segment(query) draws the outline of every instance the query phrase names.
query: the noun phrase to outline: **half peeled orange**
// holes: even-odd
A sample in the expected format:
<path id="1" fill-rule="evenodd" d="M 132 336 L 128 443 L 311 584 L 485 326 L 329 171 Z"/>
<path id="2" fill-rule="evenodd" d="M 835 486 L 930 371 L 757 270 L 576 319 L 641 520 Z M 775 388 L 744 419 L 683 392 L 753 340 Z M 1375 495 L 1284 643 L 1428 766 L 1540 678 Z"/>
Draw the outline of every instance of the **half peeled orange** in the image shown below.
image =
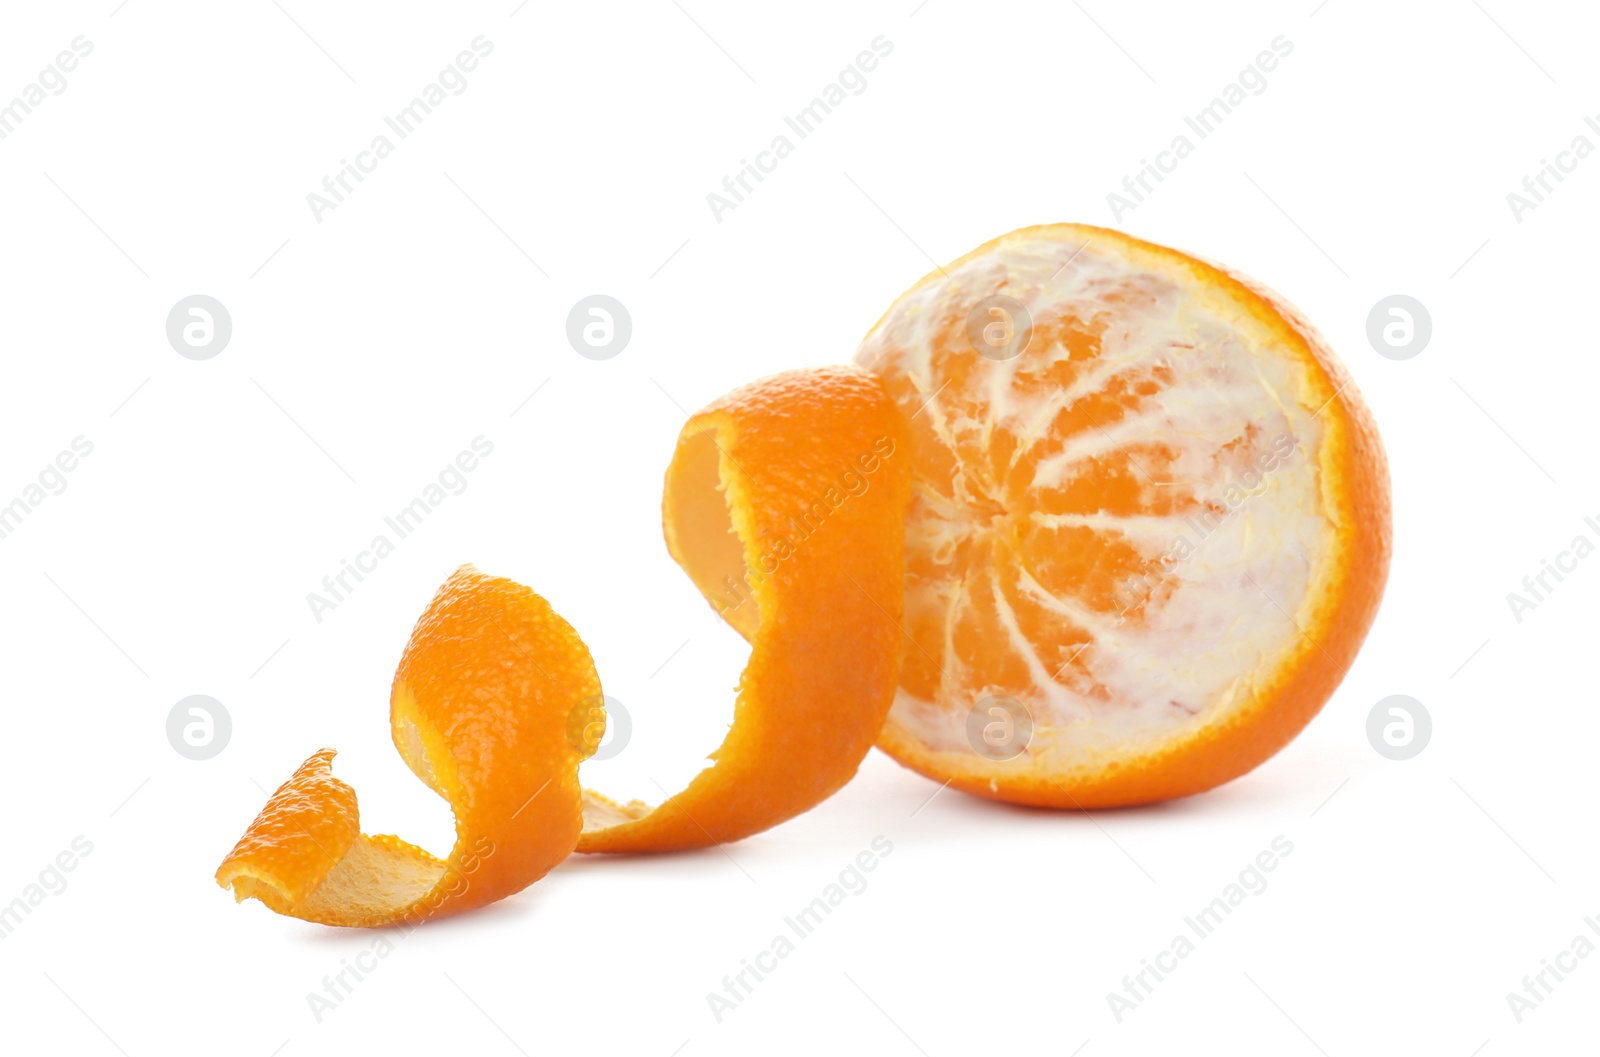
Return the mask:
<path id="1" fill-rule="evenodd" d="M 1212 264 L 1102 228 L 1060 224 L 1010 233 L 926 277 L 896 302 L 864 339 L 853 366 L 789 372 L 740 388 L 689 419 L 667 473 L 662 517 L 669 551 L 713 606 L 752 646 L 727 738 L 687 789 L 657 806 L 616 802 L 581 788 L 576 771 L 604 730 L 599 676 L 579 635 L 528 587 L 462 567 L 439 591 L 411 635 L 391 692 L 391 737 L 412 771 L 452 805 L 458 838 L 444 860 L 392 836 L 363 835 L 354 790 L 332 776 L 333 749 L 315 752 L 273 796 L 217 870 L 217 882 L 280 913 L 337 926 L 419 921 L 490 903 L 535 881 L 572 852 L 658 852 L 741 839 L 806 811 L 847 783 L 874 742 L 903 764 L 948 786 L 995 799 L 1070 809 L 1130 805 L 1200 792 L 1247 772 L 1285 745 L 1329 698 L 1374 618 L 1390 560 L 1387 466 L 1372 418 L 1329 348 L 1297 311 L 1261 286 Z"/>
<path id="2" fill-rule="evenodd" d="M 1390 509 L 1386 462 L 1372 417 L 1328 345 L 1296 310 L 1258 284 L 1204 261 L 1100 227 L 1054 225 L 1024 229 L 987 243 L 907 290 L 865 337 L 855 360 L 881 376 L 912 426 L 915 490 L 906 528 L 906 627 L 910 638 L 896 699 L 878 744 L 901 763 L 963 791 L 1022 803 L 1060 807 L 1114 807 L 1198 793 L 1247 772 L 1285 745 L 1317 712 L 1344 674 L 1374 617 L 1390 563 Z"/>

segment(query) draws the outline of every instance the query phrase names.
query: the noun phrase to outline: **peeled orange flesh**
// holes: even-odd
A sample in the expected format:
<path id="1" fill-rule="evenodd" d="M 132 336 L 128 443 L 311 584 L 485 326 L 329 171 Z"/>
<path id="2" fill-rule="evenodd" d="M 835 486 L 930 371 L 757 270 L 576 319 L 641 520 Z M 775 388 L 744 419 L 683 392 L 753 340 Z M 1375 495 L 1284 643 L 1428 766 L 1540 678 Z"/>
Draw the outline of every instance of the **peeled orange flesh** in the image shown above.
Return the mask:
<path id="1" fill-rule="evenodd" d="M 1023 229 L 986 244 L 907 290 L 865 338 L 855 361 L 881 376 L 911 425 L 915 489 L 906 527 L 905 629 L 912 640 L 880 746 L 903 764 L 958 789 L 1003 800 L 1058 807 L 1115 807 L 1196 793 L 1247 772 L 1279 749 L 1307 723 L 1337 686 L 1373 619 L 1390 563 L 1390 511 L 1386 462 L 1373 420 L 1337 359 L 1305 318 L 1269 290 L 1207 262 L 1103 228 L 1063 224 Z"/>

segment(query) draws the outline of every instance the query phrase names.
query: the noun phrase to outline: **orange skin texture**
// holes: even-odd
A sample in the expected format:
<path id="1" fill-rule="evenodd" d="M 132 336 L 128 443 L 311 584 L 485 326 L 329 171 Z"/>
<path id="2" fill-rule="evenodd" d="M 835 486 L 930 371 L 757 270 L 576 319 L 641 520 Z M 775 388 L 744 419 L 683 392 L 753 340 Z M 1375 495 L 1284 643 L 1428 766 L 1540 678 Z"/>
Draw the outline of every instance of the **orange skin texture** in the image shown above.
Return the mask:
<path id="1" fill-rule="evenodd" d="M 1259 283 L 1206 261 L 1108 229 L 1084 225 L 1048 225 L 1020 230 L 984 244 L 949 267 L 986 254 L 1003 241 L 1044 233 L 1093 241 L 1094 245 L 1136 247 L 1230 295 L 1249 313 L 1271 329 L 1283 348 L 1310 364 L 1327 430 L 1318 456 L 1324 513 L 1337 528 L 1332 551 L 1325 559 L 1337 570 L 1310 623 L 1303 627 L 1296 648 L 1279 657 L 1275 670 L 1262 674 L 1257 691 L 1220 721 L 1094 772 L 1061 777 L 1028 773 L 1020 766 L 1013 775 L 966 774 L 951 753 L 933 753 L 890 718 L 878 746 L 908 768 L 973 795 L 1027 805 L 1071 809 L 1109 808 L 1149 803 L 1203 792 L 1247 773 L 1277 753 L 1309 723 L 1335 690 L 1360 648 L 1376 614 L 1388 574 L 1392 551 L 1391 497 L 1387 462 L 1375 421 L 1341 362 L 1319 333 L 1297 309 Z M 926 276 L 912 290 L 939 278 L 937 271 Z"/>
<path id="2" fill-rule="evenodd" d="M 333 749 L 314 753 L 274 795 L 217 871 L 217 883 L 285 915 L 330 925 L 369 927 L 422 921 L 494 902 L 536 881 L 573 851 L 638 852 L 693 848 L 746 837 L 807 811 L 849 781 L 876 739 L 898 682 L 903 561 L 902 529 L 911 486 L 904 421 L 876 376 L 843 366 L 782 374 L 734 391 L 688 421 L 667 474 L 664 521 L 669 550 L 752 646 L 730 731 L 709 767 L 661 807 L 616 803 L 579 788 L 578 765 L 598 744 L 604 721 L 600 683 L 587 649 L 575 631 L 529 588 L 464 566 L 442 587 L 418 623 L 399 665 L 391 696 L 392 740 L 414 773 L 449 802 L 456 817 L 457 843 L 445 861 L 392 836 L 363 836 L 354 789 L 332 776 Z M 744 584 L 738 605 L 728 605 L 727 575 Z"/>
<path id="3" fill-rule="evenodd" d="M 359 818 L 354 789 L 332 776 L 331 763 L 335 750 L 325 749 L 313 754 L 276 792 L 218 869 L 217 878 L 222 886 L 239 885 L 251 890 L 245 893 L 289 908 L 305 899 L 345 855 L 359 834 Z M 263 871 L 272 878 L 269 887 L 244 870 Z"/>
<path id="4" fill-rule="evenodd" d="M 586 827 L 578 849 L 587 852 L 661 851 L 740 839 L 807 811 L 847 783 L 876 739 L 896 688 L 902 641 L 903 524 L 911 487 L 905 421 L 875 376 L 857 368 L 840 366 L 783 373 L 735 390 L 692 418 L 684 428 L 666 481 L 663 517 L 668 550 L 717 609 L 731 601 L 724 577 L 752 570 L 747 601 L 723 609 L 724 617 L 752 644 L 751 658 L 741 677 L 734 722 L 714 761 L 683 791 L 652 811 L 639 804 L 622 807 L 588 793 L 589 798 L 637 819 L 601 828 Z M 731 519 L 743 551 L 718 552 L 710 546 Z M 714 463 L 727 503 L 706 503 L 704 482 Z M 853 479 L 866 486 L 856 495 L 846 485 Z"/>
<path id="5" fill-rule="evenodd" d="M 233 889 L 237 899 L 256 897 L 279 913 L 329 925 L 372 926 L 421 921 L 489 904 L 529 885 L 572 852 L 582 823 L 577 764 L 593 749 L 568 736 L 570 715 L 601 686 L 588 654 L 573 629 L 527 587 L 463 566 L 442 586 L 416 626 L 399 666 L 390 700 L 395 744 L 415 773 L 449 802 L 456 817 L 457 841 L 446 861 L 391 836 L 361 836 L 355 790 L 331 775 L 332 748 L 313 754 L 273 796 L 217 871 L 218 884 Z"/>

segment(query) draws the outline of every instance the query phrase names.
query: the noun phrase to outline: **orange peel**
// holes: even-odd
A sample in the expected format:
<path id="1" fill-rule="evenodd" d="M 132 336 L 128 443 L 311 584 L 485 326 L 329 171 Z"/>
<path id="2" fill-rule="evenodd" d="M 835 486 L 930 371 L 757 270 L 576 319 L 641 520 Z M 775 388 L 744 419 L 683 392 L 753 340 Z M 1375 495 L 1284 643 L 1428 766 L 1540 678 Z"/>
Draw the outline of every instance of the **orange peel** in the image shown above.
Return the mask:
<path id="1" fill-rule="evenodd" d="M 587 752 L 567 731 L 574 704 L 601 692 L 592 661 L 575 631 L 530 589 L 505 579 L 485 576 L 469 565 L 458 569 L 441 588 L 413 630 L 391 690 L 391 725 L 394 744 L 413 773 L 450 803 L 456 819 L 456 842 L 444 861 L 394 836 L 361 834 L 355 791 L 332 775 L 332 748 L 314 753 L 274 795 L 218 869 L 215 879 L 240 901 L 253 896 L 280 914 L 329 925 L 372 926 L 424 920 L 485 905 L 530 885 L 572 852 L 582 825 L 577 765 Z"/>
<path id="2" fill-rule="evenodd" d="M 716 610 L 753 646 L 741 679 L 732 728 L 708 767 L 683 791 L 653 810 L 638 802 L 622 806 L 593 793 L 585 793 L 585 827 L 577 848 L 585 852 L 661 851 L 735 840 L 768 828 L 813 807 L 846 783 L 876 739 L 895 691 L 902 645 L 903 522 L 911 488 L 904 423 L 877 378 L 852 366 L 782 373 L 733 392 L 689 419 L 664 483 L 663 521 L 668 550 Z"/>
<path id="3" fill-rule="evenodd" d="M 852 366 L 780 374 L 734 391 L 688 420 L 666 476 L 662 517 L 668 549 L 711 603 L 751 645 L 729 732 L 709 767 L 662 805 L 622 804 L 579 788 L 577 766 L 597 745 L 604 714 L 573 737 L 573 718 L 590 716 L 602 691 L 591 657 L 575 631 L 529 588 L 462 566 L 439 591 L 413 631 L 390 694 L 392 739 L 408 765 L 456 814 L 456 843 L 443 861 L 397 837 L 362 835 L 354 789 L 331 775 L 332 749 L 316 752 L 273 796 L 217 871 L 217 883 L 288 916 L 331 925 L 372 926 L 423 920 L 484 905 L 532 884 L 572 852 L 641 852 L 691 848 L 744 838 L 810 809 L 848 782 L 875 741 L 895 693 L 901 649 L 902 530 L 911 487 L 904 422 L 878 378 Z"/>

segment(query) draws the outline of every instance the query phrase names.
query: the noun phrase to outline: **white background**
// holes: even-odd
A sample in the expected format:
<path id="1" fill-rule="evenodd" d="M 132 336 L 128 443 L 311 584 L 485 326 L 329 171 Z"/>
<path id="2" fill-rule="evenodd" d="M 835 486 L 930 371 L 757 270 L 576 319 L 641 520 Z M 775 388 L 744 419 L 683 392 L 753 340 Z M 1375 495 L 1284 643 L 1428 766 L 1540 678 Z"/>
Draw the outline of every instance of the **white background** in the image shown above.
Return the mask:
<path id="1" fill-rule="evenodd" d="M 618 5 L 202 3 L 103 0 L 9 10 L 0 39 L 0 101 L 19 91 L 80 33 L 94 52 L 0 144 L 0 503 L 11 501 L 79 434 L 95 449 L 0 547 L 0 631 L 8 688 L 0 904 L 20 896 L 80 834 L 94 849 L 0 944 L 0 1047 L 9 1052 L 303 1054 L 448 1047 L 496 1053 L 1025 1053 L 1542 1054 L 1593 1051 L 1600 956 L 1589 958 L 1518 1024 L 1505 998 L 1600 915 L 1594 828 L 1594 618 L 1600 560 L 1587 560 L 1519 624 L 1505 598 L 1600 513 L 1592 479 L 1597 159 L 1588 159 L 1519 223 L 1505 197 L 1600 115 L 1594 13 L 1573 2 L 1056 3 L 759 5 L 663 0 Z M 319 1024 L 305 998 L 374 939 L 284 919 L 218 890 L 211 873 L 275 786 L 323 744 L 361 796 L 364 828 L 447 850 L 449 810 L 406 770 L 387 738 L 387 686 L 410 627 L 438 584 L 463 560 L 534 585 L 580 630 L 635 728 L 627 749 L 583 778 L 615 795 L 657 798 L 695 773 L 727 722 L 744 650 L 665 555 L 658 527 L 660 476 L 686 412 L 764 373 L 844 359 L 894 297 L 932 267 L 1016 226 L 1058 220 L 1112 223 L 1106 196 L 1281 34 L 1294 52 L 1120 227 L 1239 267 L 1285 293 L 1325 331 L 1375 412 L 1393 465 L 1396 548 L 1387 597 L 1365 649 L 1325 711 L 1293 745 L 1253 774 L 1191 801 L 1091 816 L 1017 810 L 944 792 L 875 752 L 850 787 L 805 817 L 727 849 L 644 859 L 575 859 L 502 905 L 413 932 Z M 305 600 L 480 433 L 495 446 L 467 484 L 319 624 Z M 705 198 L 880 34 L 894 52 L 744 203 L 715 220 Z M 1279 834 L 1295 849 L 1252 897 L 1119 1024 L 1106 1000 Z M 305 199 L 481 33 L 494 53 L 339 206 L 315 221 Z M 894 852 L 721 1024 L 706 1000 L 880 834 Z M 1394 292 L 1420 298 L 1434 319 L 1431 343 L 1404 363 L 1380 357 L 1365 339 L 1368 309 Z M 622 299 L 635 327 L 621 356 L 594 363 L 566 343 L 567 311 L 592 292 Z M 214 695 L 232 715 L 232 740 L 216 759 L 192 762 L 167 744 L 166 714 L 188 694 Z M 1435 733 L 1416 759 L 1391 763 L 1367 744 L 1368 710 L 1398 692 L 1425 702 Z M 164 335 L 168 310 L 195 292 L 227 305 L 234 336 L 214 360 L 182 359 Z"/>

